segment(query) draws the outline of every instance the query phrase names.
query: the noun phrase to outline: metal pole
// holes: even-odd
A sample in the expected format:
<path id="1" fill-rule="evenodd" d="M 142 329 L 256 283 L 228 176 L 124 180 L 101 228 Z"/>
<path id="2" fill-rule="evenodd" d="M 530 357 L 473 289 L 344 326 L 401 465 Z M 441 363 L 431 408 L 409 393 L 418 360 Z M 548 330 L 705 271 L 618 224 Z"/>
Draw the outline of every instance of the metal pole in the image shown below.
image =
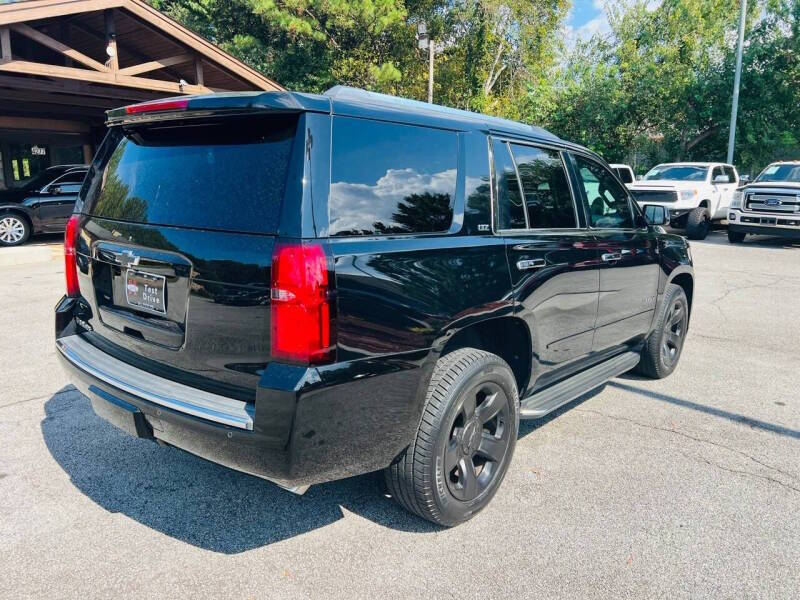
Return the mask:
<path id="1" fill-rule="evenodd" d="M 741 72 L 743 47 L 745 27 L 747 0 L 741 0 L 740 9 L 740 16 L 738 34 L 738 40 L 733 94 L 730 124 L 728 147 L 727 158 L 727 162 L 732 164 L 733 160 L 738 107 Z"/>
<path id="2" fill-rule="evenodd" d="M 429 40 L 429 67 L 428 90 L 428 103 L 433 103 L 433 91 L 434 69 L 434 55 L 435 51 L 434 46 L 434 42 L 431 37 Z"/>

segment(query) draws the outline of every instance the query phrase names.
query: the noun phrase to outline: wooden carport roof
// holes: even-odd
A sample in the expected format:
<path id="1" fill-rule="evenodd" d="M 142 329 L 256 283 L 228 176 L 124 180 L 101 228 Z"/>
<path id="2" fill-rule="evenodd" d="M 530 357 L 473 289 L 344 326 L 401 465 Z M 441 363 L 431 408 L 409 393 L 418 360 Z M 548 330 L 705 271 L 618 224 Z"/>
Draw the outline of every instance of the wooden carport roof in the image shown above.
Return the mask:
<path id="1" fill-rule="evenodd" d="M 57 95 L 67 105 L 70 98 L 81 97 L 80 105 L 100 107 L 159 96 L 202 93 L 214 91 L 281 90 L 279 85 L 140 0 L 34 0 L 6 3 L 0 2 L 0 96 L 10 101 L 15 93 L 21 101 L 49 101 Z"/>

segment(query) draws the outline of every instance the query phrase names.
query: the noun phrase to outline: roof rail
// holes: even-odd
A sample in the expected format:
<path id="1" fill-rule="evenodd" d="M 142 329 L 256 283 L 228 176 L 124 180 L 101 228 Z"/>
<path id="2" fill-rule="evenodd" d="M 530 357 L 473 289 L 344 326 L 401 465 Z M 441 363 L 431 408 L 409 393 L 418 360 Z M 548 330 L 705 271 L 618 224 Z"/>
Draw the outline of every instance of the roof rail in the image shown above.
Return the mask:
<path id="1" fill-rule="evenodd" d="M 426 114 L 445 116 L 461 120 L 484 125 L 488 128 L 517 133 L 524 135 L 531 135 L 542 138 L 559 139 L 558 137 L 543 128 L 501 118 L 395 96 L 360 89 L 341 85 L 337 85 L 325 91 L 324 95 L 332 99 L 388 108 L 399 109 Z"/>

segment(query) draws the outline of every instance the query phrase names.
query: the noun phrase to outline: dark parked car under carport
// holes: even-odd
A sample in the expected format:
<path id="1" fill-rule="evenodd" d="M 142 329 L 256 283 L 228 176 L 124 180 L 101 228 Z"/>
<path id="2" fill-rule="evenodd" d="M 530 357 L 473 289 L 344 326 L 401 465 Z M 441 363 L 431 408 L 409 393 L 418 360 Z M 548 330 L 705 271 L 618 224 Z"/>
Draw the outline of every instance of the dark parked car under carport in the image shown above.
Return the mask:
<path id="1" fill-rule="evenodd" d="M 34 234 L 64 232 L 67 221 L 72 211 L 88 167 L 84 165 L 56 165 L 47 169 L 20 188 L 0 191 L 0 246 L 14 246 L 23 244 Z"/>

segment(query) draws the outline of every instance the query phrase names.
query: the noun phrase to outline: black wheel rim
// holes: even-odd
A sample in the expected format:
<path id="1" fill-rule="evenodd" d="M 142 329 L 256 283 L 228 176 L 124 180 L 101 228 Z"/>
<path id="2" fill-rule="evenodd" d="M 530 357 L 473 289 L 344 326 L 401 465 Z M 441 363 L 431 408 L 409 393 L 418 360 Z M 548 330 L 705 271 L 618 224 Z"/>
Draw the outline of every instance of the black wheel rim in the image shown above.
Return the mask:
<path id="1" fill-rule="evenodd" d="M 680 354 L 686 330 L 686 310 L 684 304 L 678 298 L 672 302 L 667 312 L 662 338 L 661 349 L 661 355 L 662 361 L 665 367 L 670 368 L 676 363 Z"/>
<path id="2" fill-rule="evenodd" d="M 509 408 L 508 397 L 500 386 L 491 382 L 485 382 L 473 387 L 461 396 L 459 407 L 452 421 L 444 454 L 445 475 L 450 492 L 457 499 L 466 502 L 477 498 L 489 487 L 500 472 L 506 458 L 510 441 Z"/>

